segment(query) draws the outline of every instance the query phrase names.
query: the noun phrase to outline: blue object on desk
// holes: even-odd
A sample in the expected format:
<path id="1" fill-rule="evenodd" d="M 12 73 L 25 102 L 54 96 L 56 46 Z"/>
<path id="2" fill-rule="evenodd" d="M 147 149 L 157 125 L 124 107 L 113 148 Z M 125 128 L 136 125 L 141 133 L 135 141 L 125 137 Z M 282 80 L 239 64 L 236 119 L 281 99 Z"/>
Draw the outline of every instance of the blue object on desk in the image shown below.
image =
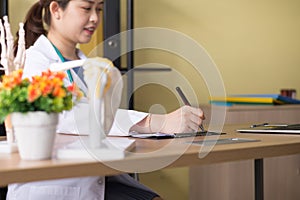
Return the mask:
<path id="1" fill-rule="evenodd" d="M 237 94 L 235 95 L 229 95 L 226 97 L 214 97 L 210 100 L 210 104 L 221 106 L 246 105 L 272 105 L 293 104 L 300 104 L 300 100 L 284 96 L 282 96 L 278 94 Z"/>
<path id="2" fill-rule="evenodd" d="M 281 101 L 286 104 L 300 104 L 300 100 L 284 96 L 282 96 L 279 94 L 242 94 L 240 95 L 232 95 L 230 96 L 245 97 L 256 97 L 271 98 Z"/>

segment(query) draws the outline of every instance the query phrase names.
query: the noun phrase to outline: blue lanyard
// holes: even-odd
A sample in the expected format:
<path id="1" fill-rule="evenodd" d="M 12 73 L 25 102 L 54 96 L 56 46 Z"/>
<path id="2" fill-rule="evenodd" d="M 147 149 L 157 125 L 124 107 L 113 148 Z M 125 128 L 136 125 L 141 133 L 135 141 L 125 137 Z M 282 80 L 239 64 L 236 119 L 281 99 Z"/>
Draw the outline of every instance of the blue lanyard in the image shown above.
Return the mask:
<path id="1" fill-rule="evenodd" d="M 58 50 L 56 46 L 52 44 L 56 52 L 60 58 L 62 62 L 65 62 L 66 60 L 62 55 L 60 51 Z M 73 78 L 71 74 L 71 72 L 68 68 L 67 73 L 68 77 L 71 83 L 75 82 L 74 81 Z"/>

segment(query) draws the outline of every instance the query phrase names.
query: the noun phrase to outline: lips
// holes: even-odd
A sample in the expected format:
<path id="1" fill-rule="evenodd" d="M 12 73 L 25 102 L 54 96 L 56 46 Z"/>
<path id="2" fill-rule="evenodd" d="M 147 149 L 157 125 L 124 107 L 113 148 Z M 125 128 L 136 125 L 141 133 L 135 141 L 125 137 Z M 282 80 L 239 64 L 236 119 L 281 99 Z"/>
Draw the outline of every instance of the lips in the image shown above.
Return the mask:
<path id="1" fill-rule="evenodd" d="M 88 28 L 84 28 L 84 29 L 88 34 L 92 35 L 94 33 L 95 29 L 94 27 L 90 27 Z"/>

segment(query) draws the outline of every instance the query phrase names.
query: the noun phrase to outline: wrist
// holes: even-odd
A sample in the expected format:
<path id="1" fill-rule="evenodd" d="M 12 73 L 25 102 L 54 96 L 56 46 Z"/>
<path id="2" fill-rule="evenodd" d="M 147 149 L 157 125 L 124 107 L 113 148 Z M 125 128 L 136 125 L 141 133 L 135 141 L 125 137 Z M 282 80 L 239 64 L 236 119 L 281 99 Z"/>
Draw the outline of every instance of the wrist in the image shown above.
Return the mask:
<path id="1" fill-rule="evenodd" d="M 160 114 L 151 114 L 151 117 L 149 121 L 149 128 L 151 132 L 160 132 L 165 133 L 165 123 L 166 115 Z"/>
<path id="2" fill-rule="evenodd" d="M 148 118 L 148 124 L 149 132 L 152 133 L 153 132 L 151 127 L 152 115 L 153 114 L 149 113 Z"/>

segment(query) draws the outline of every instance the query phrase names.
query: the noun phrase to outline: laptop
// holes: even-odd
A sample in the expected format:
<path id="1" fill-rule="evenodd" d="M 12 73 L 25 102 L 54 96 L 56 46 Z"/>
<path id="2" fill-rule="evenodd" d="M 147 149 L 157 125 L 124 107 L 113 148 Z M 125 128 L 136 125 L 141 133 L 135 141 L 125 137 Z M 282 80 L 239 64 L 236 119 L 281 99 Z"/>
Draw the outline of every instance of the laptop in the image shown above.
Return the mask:
<path id="1" fill-rule="evenodd" d="M 273 124 L 263 123 L 265 124 L 257 125 L 252 125 L 251 127 L 245 128 L 237 129 L 238 132 L 243 133 L 261 133 L 280 134 L 300 134 L 300 124 Z"/>

